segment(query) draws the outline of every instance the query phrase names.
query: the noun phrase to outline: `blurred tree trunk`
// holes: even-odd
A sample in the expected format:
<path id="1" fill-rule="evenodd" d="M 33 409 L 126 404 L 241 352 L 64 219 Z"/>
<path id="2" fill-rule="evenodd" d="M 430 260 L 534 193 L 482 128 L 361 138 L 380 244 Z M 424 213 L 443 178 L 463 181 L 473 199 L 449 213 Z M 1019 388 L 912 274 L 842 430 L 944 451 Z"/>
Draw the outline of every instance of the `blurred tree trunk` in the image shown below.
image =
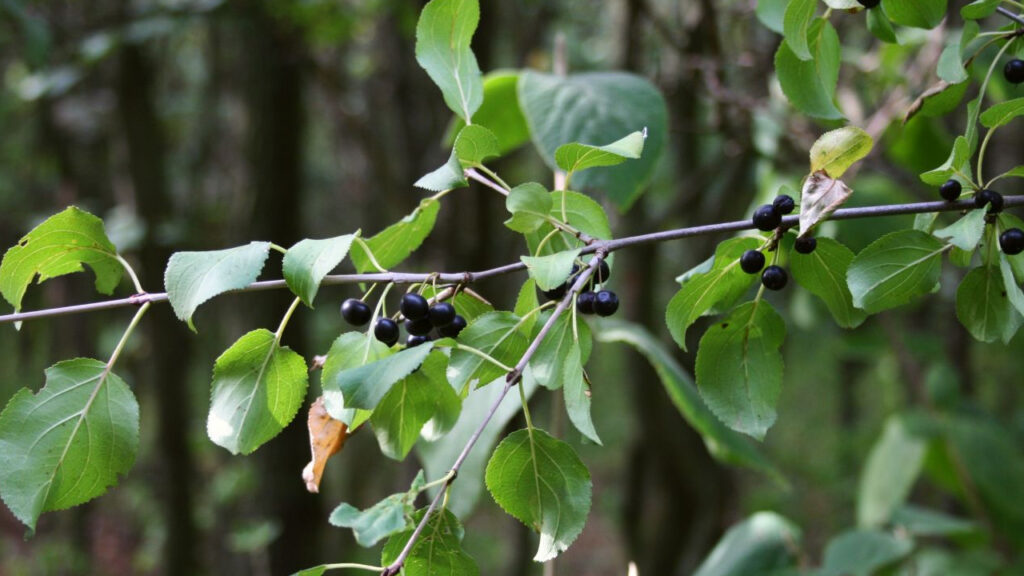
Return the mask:
<path id="1" fill-rule="evenodd" d="M 304 46 L 301 35 L 286 22 L 272 17 L 268 2 L 244 3 L 245 27 L 246 98 L 249 122 L 248 144 L 249 184 L 255 196 L 253 213 L 248 215 L 248 236 L 272 241 L 288 247 L 302 237 L 301 210 L 304 198 L 303 178 L 305 119 L 304 100 L 306 76 L 302 67 Z M 270 546 L 270 574 L 288 574 L 318 562 L 321 527 L 325 525 L 316 496 L 306 492 L 300 479 L 301 470 L 308 459 L 308 435 L 305 428 L 304 405 L 299 414 L 281 435 L 260 449 L 258 457 L 262 471 L 260 487 L 262 511 L 275 520 L 281 532 Z M 254 323 L 274 328 L 293 298 L 287 291 L 280 291 L 262 300 L 263 306 L 254 311 Z M 284 336 L 284 344 L 308 356 L 302 313 L 294 316 Z"/>
<path id="2" fill-rule="evenodd" d="M 186 329 L 174 317 L 169 309 L 164 307 L 153 311 L 146 320 L 151 349 L 151 375 L 145 380 L 153 383 L 158 417 L 158 443 L 161 473 L 157 490 L 167 526 L 167 539 L 164 550 L 163 566 L 166 574 L 195 574 L 198 570 L 196 526 L 193 517 L 193 501 L 192 480 L 196 471 L 187 438 L 191 420 L 186 383 L 191 345 Z M 141 282 L 146 289 L 157 291 L 163 287 L 163 271 L 172 251 L 158 240 L 158 230 L 173 220 L 174 211 L 166 180 L 165 140 L 153 94 L 154 72 L 152 64 L 140 45 L 126 44 L 121 50 L 118 95 L 122 126 L 127 147 L 130 175 L 139 214 L 145 222 L 146 232 L 141 249 Z"/>

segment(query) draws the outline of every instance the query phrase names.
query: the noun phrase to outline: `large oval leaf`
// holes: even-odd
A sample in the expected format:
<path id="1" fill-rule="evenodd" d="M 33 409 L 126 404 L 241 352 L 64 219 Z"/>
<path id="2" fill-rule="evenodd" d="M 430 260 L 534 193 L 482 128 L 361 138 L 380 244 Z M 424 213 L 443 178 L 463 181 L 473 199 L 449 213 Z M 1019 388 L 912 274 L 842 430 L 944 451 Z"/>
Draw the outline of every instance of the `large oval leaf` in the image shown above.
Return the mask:
<path id="1" fill-rule="evenodd" d="M 177 317 L 187 323 L 194 330 L 192 315 L 201 304 L 218 295 L 231 290 L 241 289 L 255 281 L 262 269 L 270 249 L 270 242 L 252 242 L 247 245 L 224 250 L 195 252 L 179 252 L 172 255 L 165 270 L 165 286 L 169 300 Z"/>
<path id="2" fill-rule="evenodd" d="M 475 57 L 470 47 L 470 43 L 480 18 L 479 4 L 477 0 L 432 0 L 423 8 L 416 28 L 416 59 L 440 89 L 449 108 L 467 122 L 483 102 L 483 90 L 482 75 Z"/>
<path id="3" fill-rule="evenodd" d="M 903 230 L 886 235 L 869 245 L 854 258 L 847 272 L 847 279 L 854 305 L 871 314 L 902 305 L 933 290 L 938 282 L 941 269 L 941 254 L 951 246 L 924 232 L 915 230 Z"/>

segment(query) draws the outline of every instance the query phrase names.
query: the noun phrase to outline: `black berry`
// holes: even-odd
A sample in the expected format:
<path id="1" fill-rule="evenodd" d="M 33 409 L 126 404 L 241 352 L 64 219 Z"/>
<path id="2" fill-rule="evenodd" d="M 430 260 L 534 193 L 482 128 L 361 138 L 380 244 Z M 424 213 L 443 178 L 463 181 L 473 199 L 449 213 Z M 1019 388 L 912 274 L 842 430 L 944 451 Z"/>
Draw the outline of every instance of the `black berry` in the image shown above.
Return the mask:
<path id="1" fill-rule="evenodd" d="M 763 205 L 756 210 L 752 219 L 754 227 L 762 231 L 769 231 L 773 230 L 779 226 L 781 222 L 781 215 L 773 205 Z"/>
<path id="2" fill-rule="evenodd" d="M 409 348 L 416 347 L 429 341 L 429 337 L 425 335 L 411 335 L 407 338 L 406 345 Z"/>
<path id="3" fill-rule="evenodd" d="M 795 208 L 795 201 L 790 195 L 779 195 L 773 201 L 772 205 L 780 215 L 791 214 Z"/>
<path id="4" fill-rule="evenodd" d="M 788 275 L 784 269 L 775 265 L 771 265 L 764 269 L 761 277 L 762 283 L 767 289 L 774 290 L 780 290 L 785 287 L 788 281 Z"/>
<path id="5" fill-rule="evenodd" d="M 439 328 L 452 322 L 456 315 L 456 311 L 454 307 L 451 303 L 443 302 L 431 306 L 429 310 L 429 322 L 435 327 Z"/>
<path id="6" fill-rule="evenodd" d="M 962 186 L 960 182 L 954 179 L 950 179 L 944 183 L 939 188 L 939 192 L 942 198 L 950 202 L 955 201 L 959 198 L 962 192 Z"/>
<path id="7" fill-rule="evenodd" d="M 577 298 L 577 309 L 580 313 L 587 314 L 593 314 L 595 311 L 596 293 L 592 291 L 584 291 L 579 294 Z"/>
<path id="8" fill-rule="evenodd" d="M 453 338 L 457 337 L 462 330 L 466 327 L 467 321 L 460 315 L 456 315 L 450 323 L 438 329 L 439 334 L 444 337 L 449 337 Z"/>
<path id="9" fill-rule="evenodd" d="M 804 254 L 810 254 L 816 249 L 817 243 L 816 238 L 812 237 L 798 237 L 795 241 L 794 246 L 797 253 Z"/>
<path id="10" fill-rule="evenodd" d="M 344 301 L 341 306 L 341 314 L 345 321 L 354 326 L 361 326 L 366 324 L 371 318 L 372 312 L 369 306 L 359 299 L 349 298 Z"/>
<path id="11" fill-rule="evenodd" d="M 1024 231 L 1018 228 L 1013 228 L 1005 231 L 1000 235 L 999 240 L 1000 246 L 1003 252 L 1008 255 L 1016 255 L 1024 251 Z"/>
<path id="12" fill-rule="evenodd" d="M 594 304 L 594 311 L 600 316 L 606 317 L 612 315 L 617 311 L 619 304 L 619 299 L 615 293 L 607 290 L 603 290 L 596 293 Z"/>
<path id="13" fill-rule="evenodd" d="M 987 205 L 989 206 L 988 213 L 997 213 L 1002 211 L 1004 204 L 1003 196 L 997 192 L 987 189 L 983 189 L 976 193 L 974 197 L 975 206 L 978 208 L 982 208 Z"/>
<path id="14" fill-rule="evenodd" d="M 432 330 L 433 326 L 431 322 L 428 318 L 415 319 L 417 320 L 407 319 L 405 322 L 406 331 L 411 335 L 420 335 L 425 336 Z"/>
<path id="15" fill-rule="evenodd" d="M 755 274 L 761 271 L 765 264 L 765 257 L 763 253 L 757 250 L 748 250 L 741 255 L 740 262 L 741 269 L 748 274 Z"/>
<path id="16" fill-rule="evenodd" d="M 1019 84 L 1024 83 L 1024 60 L 1018 59 L 1013 59 L 1008 61 L 1004 68 L 1004 75 L 1007 81 L 1013 84 Z"/>
<path id="17" fill-rule="evenodd" d="M 374 336 L 380 341 L 390 347 L 397 343 L 399 336 L 399 328 L 395 321 L 388 318 L 379 318 L 374 325 Z"/>
<path id="18" fill-rule="evenodd" d="M 874 8 L 880 4 L 881 0 L 857 0 L 861 5 L 868 9 Z"/>
<path id="19" fill-rule="evenodd" d="M 408 319 L 413 320 L 423 319 L 427 318 L 429 310 L 429 305 L 426 299 L 421 295 L 413 293 L 407 293 L 402 297 L 400 305 L 400 310 L 403 316 Z"/>
<path id="20" fill-rule="evenodd" d="M 561 300 L 567 292 L 568 286 L 566 283 L 564 283 L 553 289 L 541 292 L 549 301 Z"/>

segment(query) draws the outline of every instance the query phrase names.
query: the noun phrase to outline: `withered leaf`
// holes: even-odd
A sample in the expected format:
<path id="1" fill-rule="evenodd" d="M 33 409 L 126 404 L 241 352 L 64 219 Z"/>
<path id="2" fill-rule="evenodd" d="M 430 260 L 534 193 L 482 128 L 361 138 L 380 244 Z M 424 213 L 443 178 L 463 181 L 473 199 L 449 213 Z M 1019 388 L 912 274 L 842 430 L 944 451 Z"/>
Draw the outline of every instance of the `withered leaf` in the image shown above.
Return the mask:
<path id="1" fill-rule="evenodd" d="M 321 480 L 328 459 L 341 450 L 349 434 L 347 427 L 343 422 L 333 419 L 328 413 L 324 405 L 324 400 L 322 396 L 317 398 L 310 407 L 307 422 L 308 426 L 312 459 L 303 470 L 302 477 L 308 491 L 312 493 L 318 493 Z"/>
<path id="2" fill-rule="evenodd" d="M 844 203 L 853 192 L 843 181 L 829 177 L 825 171 L 819 170 L 811 174 L 805 182 L 802 191 L 800 218 L 800 236 L 807 234 L 815 225 L 824 220 Z"/>

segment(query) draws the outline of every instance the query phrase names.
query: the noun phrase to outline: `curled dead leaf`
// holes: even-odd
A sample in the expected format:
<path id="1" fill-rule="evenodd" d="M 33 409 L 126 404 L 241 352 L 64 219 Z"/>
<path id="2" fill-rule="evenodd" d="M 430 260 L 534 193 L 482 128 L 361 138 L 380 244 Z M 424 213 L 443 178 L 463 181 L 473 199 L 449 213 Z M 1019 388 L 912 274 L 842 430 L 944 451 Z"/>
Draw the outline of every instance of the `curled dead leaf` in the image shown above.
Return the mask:
<path id="1" fill-rule="evenodd" d="M 851 196 L 852 191 L 843 181 L 831 178 L 823 169 L 810 174 L 803 186 L 799 220 L 800 224 L 800 236 L 806 235 L 814 226 L 823 221 L 846 201 Z"/>
<path id="2" fill-rule="evenodd" d="M 309 410 L 307 422 L 309 434 L 312 459 L 302 471 L 302 478 L 306 485 L 306 489 L 312 493 L 318 493 L 321 480 L 328 459 L 341 450 L 349 434 L 347 427 L 343 422 L 333 419 L 328 413 L 324 405 L 324 400 L 322 396 L 314 401 Z"/>

